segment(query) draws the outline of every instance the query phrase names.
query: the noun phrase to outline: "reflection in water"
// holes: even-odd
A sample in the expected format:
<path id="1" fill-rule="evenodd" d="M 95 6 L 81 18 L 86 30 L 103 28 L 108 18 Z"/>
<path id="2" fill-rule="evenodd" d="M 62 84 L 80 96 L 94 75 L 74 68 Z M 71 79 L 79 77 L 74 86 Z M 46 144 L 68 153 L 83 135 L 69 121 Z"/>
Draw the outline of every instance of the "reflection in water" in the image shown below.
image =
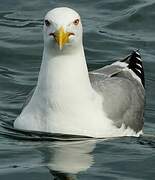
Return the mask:
<path id="1" fill-rule="evenodd" d="M 61 135 L 53 136 L 55 135 L 49 133 L 35 132 L 31 132 L 20 130 L 15 129 L 13 128 L 9 125 L 5 123 L 0 123 L 0 134 L 10 138 L 16 139 L 17 141 L 21 140 L 20 145 L 25 146 L 25 142 L 24 140 L 28 140 L 28 146 L 26 146 L 27 150 L 27 147 L 31 147 L 35 153 L 35 154 L 39 154 L 36 151 L 40 154 L 41 152 L 41 161 L 38 163 L 42 166 L 48 169 L 50 173 L 52 180 L 65 180 L 75 180 L 77 179 L 76 175 L 80 172 L 85 171 L 90 167 L 91 167 L 94 162 L 93 155 L 92 153 L 96 145 L 97 140 L 96 139 L 84 137 L 68 135 Z"/>
<path id="2" fill-rule="evenodd" d="M 75 175 L 76 174 L 82 171 L 86 171 L 93 163 L 94 162 L 92 153 L 90 153 L 94 150 L 96 142 L 97 141 L 89 140 L 91 141 L 72 142 L 68 143 L 68 142 L 61 143 L 63 142 L 56 143 L 53 147 L 53 144 L 50 148 L 50 146 L 39 149 L 39 151 L 43 153 L 43 155 L 44 159 L 42 163 L 47 165 L 48 169 L 52 176 L 54 176 L 54 180 L 73 180 L 77 179 Z"/>
<path id="3" fill-rule="evenodd" d="M 69 174 L 65 173 L 63 173 L 55 171 L 50 171 L 50 173 L 54 176 L 54 180 L 77 180 L 76 176 L 74 175 Z"/>

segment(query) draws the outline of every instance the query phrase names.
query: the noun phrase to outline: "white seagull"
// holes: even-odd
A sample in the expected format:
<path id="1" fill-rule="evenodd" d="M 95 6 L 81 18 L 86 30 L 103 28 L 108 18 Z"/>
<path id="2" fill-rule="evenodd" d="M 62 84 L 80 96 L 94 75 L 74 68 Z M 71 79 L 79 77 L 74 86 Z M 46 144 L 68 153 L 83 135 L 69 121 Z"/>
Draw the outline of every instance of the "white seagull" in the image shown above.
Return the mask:
<path id="1" fill-rule="evenodd" d="M 135 51 L 130 55 L 124 59 L 111 64 L 100 69 L 88 72 L 84 51 L 82 38 L 83 34 L 81 19 L 78 13 L 72 9 L 65 7 L 60 7 L 52 10 L 47 13 L 44 20 L 44 26 L 43 30 L 44 38 L 44 46 L 42 62 L 37 84 L 32 96 L 30 97 L 21 113 L 14 122 L 14 127 L 20 129 L 56 133 L 76 135 L 81 135 L 100 138 L 101 137 L 134 136 L 138 136 L 142 133 L 143 125 L 143 119 L 145 92 L 144 85 L 144 74 L 142 62 L 139 52 Z"/>

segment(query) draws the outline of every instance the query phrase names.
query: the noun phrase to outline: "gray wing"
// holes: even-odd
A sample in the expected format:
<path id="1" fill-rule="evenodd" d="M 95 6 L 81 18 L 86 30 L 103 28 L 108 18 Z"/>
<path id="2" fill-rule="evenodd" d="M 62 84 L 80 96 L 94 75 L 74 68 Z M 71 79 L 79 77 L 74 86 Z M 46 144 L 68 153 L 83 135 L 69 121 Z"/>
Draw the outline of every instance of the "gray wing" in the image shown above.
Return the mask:
<path id="1" fill-rule="evenodd" d="M 142 63 L 141 58 L 138 52 L 134 51 L 131 55 L 121 61 L 117 61 L 117 62 L 113 64 L 91 72 L 89 72 L 89 75 L 92 86 L 98 93 L 102 95 L 104 99 L 103 104 L 103 109 L 109 118 L 113 120 L 114 124 L 119 128 L 123 123 L 127 128 L 128 126 L 137 132 L 141 130 L 143 126 L 144 101 L 145 97 L 144 82 L 144 72 Z"/>

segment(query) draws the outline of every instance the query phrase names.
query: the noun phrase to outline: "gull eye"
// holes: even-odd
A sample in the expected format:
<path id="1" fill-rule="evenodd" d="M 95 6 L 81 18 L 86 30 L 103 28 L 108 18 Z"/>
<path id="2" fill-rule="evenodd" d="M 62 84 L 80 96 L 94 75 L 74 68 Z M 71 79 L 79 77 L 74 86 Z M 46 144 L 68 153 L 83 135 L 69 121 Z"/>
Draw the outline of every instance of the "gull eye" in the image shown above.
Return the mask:
<path id="1" fill-rule="evenodd" d="M 50 26 L 51 23 L 47 20 L 45 20 L 45 24 L 46 26 Z"/>
<path id="2" fill-rule="evenodd" d="M 78 25 L 80 20 L 79 19 L 75 19 L 77 20 L 74 20 L 73 24 L 76 25 Z"/>

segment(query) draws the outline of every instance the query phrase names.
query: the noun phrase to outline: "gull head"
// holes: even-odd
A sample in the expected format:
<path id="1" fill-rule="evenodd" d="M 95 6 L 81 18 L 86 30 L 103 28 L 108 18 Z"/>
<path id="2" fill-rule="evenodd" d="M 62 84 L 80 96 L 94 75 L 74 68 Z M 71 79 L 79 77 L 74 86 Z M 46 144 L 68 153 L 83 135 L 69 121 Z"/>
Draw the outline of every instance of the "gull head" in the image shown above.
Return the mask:
<path id="1" fill-rule="evenodd" d="M 44 45 L 51 49 L 52 52 L 52 50 L 56 51 L 60 51 L 66 49 L 79 47 L 79 43 L 80 45 L 82 42 L 82 26 L 80 17 L 78 13 L 72 9 L 65 7 L 60 7 L 52 10 L 47 13 L 44 20 Z"/>

